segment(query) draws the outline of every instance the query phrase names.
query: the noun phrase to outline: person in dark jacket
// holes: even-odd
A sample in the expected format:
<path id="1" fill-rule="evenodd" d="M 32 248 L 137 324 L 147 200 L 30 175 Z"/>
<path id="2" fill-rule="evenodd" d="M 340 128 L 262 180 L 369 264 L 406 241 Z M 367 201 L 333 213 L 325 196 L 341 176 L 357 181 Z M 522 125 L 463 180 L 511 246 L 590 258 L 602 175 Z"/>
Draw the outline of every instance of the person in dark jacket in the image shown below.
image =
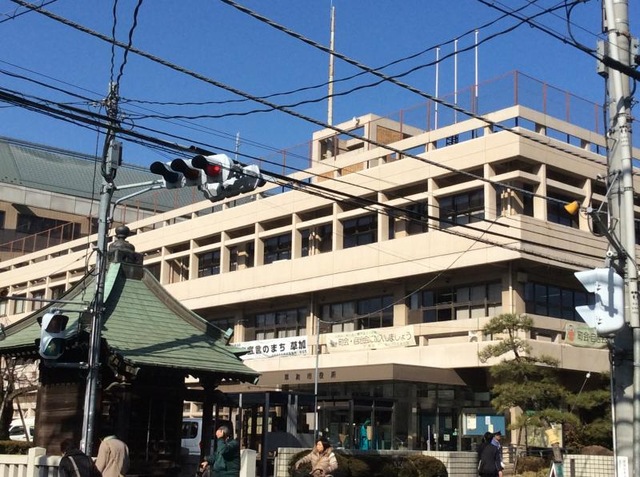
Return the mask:
<path id="1" fill-rule="evenodd" d="M 477 452 L 479 461 L 483 450 L 486 445 L 490 444 L 494 436 L 492 432 L 485 432 L 479 445 L 478 444 Z"/>
<path id="2" fill-rule="evenodd" d="M 201 472 L 208 468 L 212 477 L 239 477 L 240 471 L 240 447 L 238 441 L 232 438 L 228 427 L 223 425 L 218 428 L 216 432 L 217 445 L 215 453 L 211 456 L 207 457 L 206 461 L 201 464 Z"/>
<path id="3" fill-rule="evenodd" d="M 98 473 L 96 468 L 92 459 L 79 449 L 75 443 L 70 439 L 66 439 L 61 442 L 60 449 L 63 455 L 59 462 L 58 473 L 58 477 L 95 477 Z"/>
<path id="4" fill-rule="evenodd" d="M 501 477 L 502 471 L 500 449 L 490 442 L 478 449 L 479 455 L 479 459 L 478 472 L 480 477 Z"/>

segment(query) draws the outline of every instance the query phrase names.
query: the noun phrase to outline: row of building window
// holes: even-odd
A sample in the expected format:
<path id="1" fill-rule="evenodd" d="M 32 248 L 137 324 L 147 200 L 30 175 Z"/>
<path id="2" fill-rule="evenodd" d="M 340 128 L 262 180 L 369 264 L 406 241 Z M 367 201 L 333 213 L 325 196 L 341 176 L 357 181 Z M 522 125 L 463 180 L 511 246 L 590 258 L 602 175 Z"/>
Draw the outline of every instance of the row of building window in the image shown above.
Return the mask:
<path id="1" fill-rule="evenodd" d="M 440 221 L 439 226 L 444 229 L 457 225 L 462 225 L 482 221 L 485 217 L 483 189 L 477 189 L 439 199 Z M 377 214 L 369 214 L 342 221 L 342 245 L 344 249 L 371 244 L 377 242 L 379 224 Z M 331 224 L 326 224 L 301 231 L 301 256 L 305 257 L 313 254 L 330 252 L 333 248 L 333 228 Z M 291 259 L 293 255 L 291 232 L 264 239 L 263 264 L 268 264 L 281 260 Z M 407 225 L 404 230 L 408 236 L 427 232 L 428 228 L 426 201 L 412 203 L 407 208 Z M 242 247 L 230 247 L 230 271 L 255 266 L 254 242 L 247 242 Z M 219 249 L 198 255 L 198 278 L 221 273 L 221 254 Z M 576 228 L 578 224 L 576 217 L 569 215 L 564 209 L 561 202 L 549 202 L 547 207 L 548 221 Z M 525 215 L 533 215 L 533 200 L 524 200 L 522 211 Z M 389 224 L 389 239 L 395 238 L 396 232 L 393 219 Z M 185 259 L 184 267 L 189 268 Z M 241 254 L 243 259 L 239 260 Z"/>
<path id="2" fill-rule="evenodd" d="M 444 287 L 432 290 L 422 290 L 410 295 L 406 303 L 410 312 L 417 312 L 421 318 L 419 322 L 428 323 L 496 316 L 502 313 L 502 289 L 500 281 L 479 284 Z M 390 294 L 362 299 L 343 301 L 321 305 L 319 316 L 321 333 L 345 332 L 366 329 L 389 327 L 394 326 L 393 315 L 394 300 Z M 586 304 L 588 300 L 588 293 L 555 286 L 529 282 L 525 286 L 525 306 L 528 313 L 576 321 L 580 320 L 575 310 L 575 306 Z M 256 339 L 269 339 L 303 335 L 307 333 L 307 320 L 309 309 L 304 307 L 257 314 L 247 323 L 248 329 L 253 329 Z M 228 326 L 232 325 L 232 320 L 219 320 L 215 324 Z"/>
<path id="3" fill-rule="evenodd" d="M 425 323 L 478 318 L 502 314 L 502 287 L 499 281 L 485 283 L 444 287 L 428 290 L 421 290 L 411 294 L 405 302 L 412 314 L 418 313 L 419 321 Z M 393 311 L 394 302 L 391 294 L 373 297 L 323 304 L 320 309 L 321 332 L 342 332 L 394 326 Z M 589 303 L 589 293 L 542 283 L 529 282 L 524 285 L 525 312 L 528 313 L 577 321 L 581 321 L 574 307 Z M 307 306 L 255 314 L 247 324 L 248 329 L 253 329 L 256 339 L 268 339 L 304 335 L 307 331 L 307 319 L 309 312 Z M 13 305 L 13 313 L 20 314 L 39 307 L 39 305 L 28 306 L 31 301 L 21 300 L 0 303 L 0 316 L 7 316 L 9 304 Z M 216 325 L 224 329 L 233 327 L 234 319 L 216 320 Z M 51 288 L 53 299 L 58 298 L 65 291 L 62 286 Z M 33 292 L 30 297 L 37 300 L 45 298 L 44 291 Z"/>

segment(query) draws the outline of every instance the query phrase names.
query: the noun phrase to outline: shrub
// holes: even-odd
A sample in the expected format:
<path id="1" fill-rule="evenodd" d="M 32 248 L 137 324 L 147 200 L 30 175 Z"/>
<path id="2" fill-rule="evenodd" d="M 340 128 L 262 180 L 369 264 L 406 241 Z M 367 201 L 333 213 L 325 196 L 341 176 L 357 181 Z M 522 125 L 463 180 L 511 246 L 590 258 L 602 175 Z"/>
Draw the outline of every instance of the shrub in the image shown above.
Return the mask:
<path id="1" fill-rule="evenodd" d="M 416 455 L 408 456 L 408 460 L 413 463 L 418 471 L 419 477 L 447 477 L 448 473 L 445 465 L 438 459 L 432 456 Z"/>
<path id="2" fill-rule="evenodd" d="M 334 473 L 334 477 L 448 477 L 446 466 L 439 460 L 433 457 L 418 454 L 412 455 L 380 455 L 375 453 L 352 455 L 335 452 L 338 463 L 338 470 Z M 307 477 L 311 469 L 310 464 L 304 464 L 296 472 L 294 468 L 295 462 L 310 452 L 307 450 L 293 455 L 289 463 L 289 475 L 293 477 Z"/>
<path id="3" fill-rule="evenodd" d="M 366 463 L 365 459 L 360 458 L 365 456 L 350 456 L 350 458 L 346 459 L 348 463 L 346 468 L 348 469 L 350 477 L 370 477 L 371 473 L 369 465 Z M 338 462 L 339 467 L 340 469 L 340 462 Z"/>
<path id="4" fill-rule="evenodd" d="M 23 441 L 6 440 L 2 440 L 0 443 L 0 454 L 18 454 L 23 455 L 28 453 L 28 449 L 34 446 L 35 444 Z"/>
<path id="5" fill-rule="evenodd" d="M 531 471 L 527 471 L 521 474 L 517 474 L 521 477 L 548 477 L 549 471 L 548 469 L 540 469 L 539 471 L 535 472 Z"/>
<path id="6" fill-rule="evenodd" d="M 597 445 L 591 446 L 582 447 L 581 454 L 586 455 L 591 455 L 610 456 L 614 455 L 613 451 L 601 446 Z"/>
<path id="7" fill-rule="evenodd" d="M 536 456 L 522 456 L 517 459 L 516 468 L 516 473 L 520 474 L 521 473 L 530 472 L 537 473 L 539 470 L 548 468 L 548 463 L 544 458 Z"/>

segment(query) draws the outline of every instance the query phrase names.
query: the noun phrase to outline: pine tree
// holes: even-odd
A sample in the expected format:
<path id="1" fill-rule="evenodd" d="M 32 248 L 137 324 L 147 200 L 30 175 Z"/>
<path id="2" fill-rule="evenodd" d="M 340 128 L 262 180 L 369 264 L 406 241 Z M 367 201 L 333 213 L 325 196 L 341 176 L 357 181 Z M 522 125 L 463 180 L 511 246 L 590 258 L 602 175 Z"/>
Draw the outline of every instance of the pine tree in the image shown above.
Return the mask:
<path id="1" fill-rule="evenodd" d="M 610 445 L 611 419 L 607 412 L 610 400 L 606 376 L 593 377 L 601 387 L 593 390 L 573 392 L 561 383 L 557 360 L 545 355 L 536 356 L 532 354 L 531 347 L 525 338 L 533 328 L 533 320 L 527 316 L 512 314 L 503 314 L 491 319 L 483 329 L 484 335 L 492 335 L 501 341 L 484 347 L 479 353 L 480 361 L 486 362 L 492 359 L 501 359 L 490 367 L 490 374 L 493 379 L 492 396 L 492 404 L 496 410 L 505 412 L 509 409 L 519 407 L 523 412 L 516 421 L 511 423 L 512 429 L 521 429 L 528 425 L 552 429 L 553 424 L 562 424 L 565 432 L 565 445 L 580 448 L 587 445 Z M 555 460 L 560 461 L 561 457 L 558 444 L 552 445 Z"/>

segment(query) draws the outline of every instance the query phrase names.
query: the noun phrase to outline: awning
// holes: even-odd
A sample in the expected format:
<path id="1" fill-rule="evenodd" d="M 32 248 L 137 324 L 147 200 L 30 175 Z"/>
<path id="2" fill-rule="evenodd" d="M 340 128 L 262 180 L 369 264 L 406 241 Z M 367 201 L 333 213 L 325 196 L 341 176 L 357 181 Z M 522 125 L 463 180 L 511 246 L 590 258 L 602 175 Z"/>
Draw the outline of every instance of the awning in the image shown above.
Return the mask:
<path id="1" fill-rule="evenodd" d="M 318 384 L 373 381 L 397 381 L 457 385 L 462 386 L 466 384 L 455 370 L 422 366 L 389 363 L 383 364 L 323 368 L 318 370 Z M 271 371 L 261 373 L 258 383 L 259 387 L 280 387 L 284 385 L 295 386 L 315 383 L 315 368 Z"/>

